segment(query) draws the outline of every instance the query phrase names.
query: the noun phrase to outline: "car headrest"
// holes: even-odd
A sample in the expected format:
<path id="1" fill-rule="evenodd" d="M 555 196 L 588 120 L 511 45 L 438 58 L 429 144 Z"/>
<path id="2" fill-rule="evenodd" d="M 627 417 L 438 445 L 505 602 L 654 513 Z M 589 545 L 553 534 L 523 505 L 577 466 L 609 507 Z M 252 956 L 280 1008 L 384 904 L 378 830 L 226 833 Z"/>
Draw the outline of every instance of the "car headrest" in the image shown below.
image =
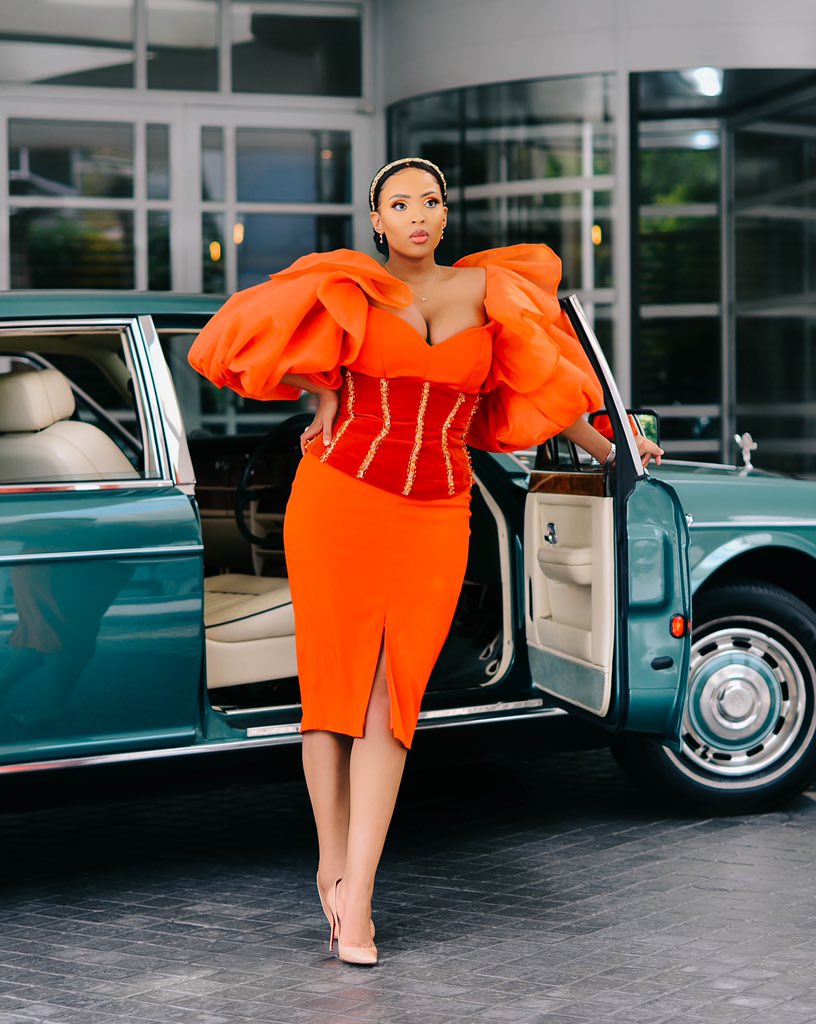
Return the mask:
<path id="1" fill-rule="evenodd" d="M 28 370 L 0 375 L 0 433 L 15 433 L 39 431 L 71 416 L 75 408 L 74 396 L 67 378 L 60 372 L 54 369 Z"/>

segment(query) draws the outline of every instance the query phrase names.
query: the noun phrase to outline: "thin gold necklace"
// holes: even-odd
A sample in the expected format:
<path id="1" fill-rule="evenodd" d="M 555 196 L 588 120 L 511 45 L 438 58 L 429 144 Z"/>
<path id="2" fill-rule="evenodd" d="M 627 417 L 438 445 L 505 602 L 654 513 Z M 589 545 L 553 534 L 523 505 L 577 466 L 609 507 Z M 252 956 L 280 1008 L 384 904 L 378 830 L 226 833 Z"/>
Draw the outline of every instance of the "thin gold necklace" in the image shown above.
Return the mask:
<path id="1" fill-rule="evenodd" d="M 436 266 L 436 277 L 430 293 L 432 295 L 438 285 L 441 274 L 440 266 Z M 426 303 L 428 296 L 419 295 L 408 283 L 408 282 L 403 282 L 407 284 L 413 295 L 421 301 Z"/>

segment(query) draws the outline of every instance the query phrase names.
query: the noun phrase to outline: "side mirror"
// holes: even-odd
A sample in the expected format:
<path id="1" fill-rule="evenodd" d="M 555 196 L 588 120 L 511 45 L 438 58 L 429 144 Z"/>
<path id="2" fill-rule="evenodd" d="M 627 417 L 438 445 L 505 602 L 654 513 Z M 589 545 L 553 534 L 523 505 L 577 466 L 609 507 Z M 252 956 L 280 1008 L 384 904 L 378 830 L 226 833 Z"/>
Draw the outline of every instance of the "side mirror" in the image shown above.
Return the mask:
<path id="1" fill-rule="evenodd" d="M 660 428 L 658 415 L 654 410 L 642 409 L 627 410 L 629 425 L 635 435 L 640 434 L 657 444 L 660 444 Z M 611 419 L 604 409 L 589 415 L 589 423 L 608 440 L 614 441 L 614 434 Z"/>

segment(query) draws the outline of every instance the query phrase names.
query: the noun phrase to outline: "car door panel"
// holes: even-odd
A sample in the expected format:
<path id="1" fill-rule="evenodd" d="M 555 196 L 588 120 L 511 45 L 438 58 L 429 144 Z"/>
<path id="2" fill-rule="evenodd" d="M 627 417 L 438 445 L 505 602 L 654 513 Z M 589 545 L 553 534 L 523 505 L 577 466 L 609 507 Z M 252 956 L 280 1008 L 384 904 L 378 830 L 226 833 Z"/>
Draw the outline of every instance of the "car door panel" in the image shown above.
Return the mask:
<path id="1" fill-rule="evenodd" d="M 596 714 L 605 715 L 609 709 L 611 694 L 614 591 L 613 525 L 612 498 L 555 494 L 537 489 L 528 495 L 525 519 L 525 551 L 535 552 L 535 563 L 531 560 L 527 638 L 535 686 Z"/>
<path id="2" fill-rule="evenodd" d="M 150 487 L 128 490 L 6 495 L 5 529 L 0 540 L 0 758 L 9 762 L 39 746 L 41 755 L 59 756 L 60 750 L 108 750 L 192 742 L 197 728 L 201 633 L 201 546 L 194 512 L 188 498 L 172 487 Z"/>
<path id="3" fill-rule="evenodd" d="M 676 637 L 671 634 L 670 623 L 674 615 L 690 616 L 690 576 L 688 558 L 689 535 L 684 513 L 674 490 L 662 481 L 650 477 L 638 483 L 627 501 L 626 516 L 628 547 L 628 607 L 624 673 L 628 681 L 629 705 L 626 724 L 629 729 L 660 734 L 670 743 L 678 743 L 688 668 L 689 644 L 687 635 Z"/>

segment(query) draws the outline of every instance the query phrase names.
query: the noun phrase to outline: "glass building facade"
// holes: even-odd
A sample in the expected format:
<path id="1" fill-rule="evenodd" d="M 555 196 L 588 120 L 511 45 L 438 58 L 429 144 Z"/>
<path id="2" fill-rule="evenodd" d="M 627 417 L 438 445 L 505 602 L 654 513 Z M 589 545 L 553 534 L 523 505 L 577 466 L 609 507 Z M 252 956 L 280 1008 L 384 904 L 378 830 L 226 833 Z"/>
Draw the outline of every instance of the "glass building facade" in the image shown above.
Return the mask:
<path id="1" fill-rule="evenodd" d="M 629 109 L 615 110 L 613 75 L 589 75 L 487 85 L 423 96 L 393 105 L 389 112 L 389 155 L 419 153 L 445 166 L 452 188 L 445 261 L 475 250 L 524 241 L 546 242 L 563 258 L 563 292 L 575 292 L 585 306 L 609 358 L 619 345 L 630 346 L 632 404 L 656 409 L 661 416 L 665 447 L 673 457 L 733 462 L 735 434 L 748 430 L 761 440 L 763 467 L 816 474 L 816 291 L 813 286 L 816 233 L 813 210 L 816 199 L 816 77 L 811 71 L 726 71 L 710 68 L 631 75 Z M 615 150 L 615 119 L 629 118 L 628 181 L 630 218 L 622 224 L 612 199 L 620 182 Z M 629 266 L 615 265 L 612 246 L 615 231 L 630 231 Z M 622 338 L 615 312 L 629 304 L 632 336 Z"/>
<path id="2" fill-rule="evenodd" d="M 394 105 L 389 112 L 389 150 L 392 158 L 405 153 L 423 155 L 444 167 L 449 186 L 450 214 L 441 256 L 446 263 L 474 251 L 523 242 L 547 242 L 562 259 L 564 289 L 577 294 L 595 322 L 596 332 L 608 350 L 612 345 L 611 307 L 615 300 L 611 252 L 614 223 L 612 196 L 615 168 L 614 139 L 614 92 L 609 74 L 508 83 L 458 90 Z"/>
<path id="3" fill-rule="evenodd" d="M 252 0 L 29 0 L 4 6 L 0 26 L 0 91 L 4 98 L 0 122 L 0 288 L 105 288 L 224 292 L 255 283 L 310 250 L 352 245 L 354 240 L 355 196 L 365 184 L 352 181 L 353 152 L 358 152 L 362 176 L 373 161 L 374 136 L 369 113 L 370 69 L 363 58 L 364 41 L 370 33 L 371 1 L 302 3 Z"/>
<path id="4" fill-rule="evenodd" d="M 632 404 L 658 409 L 668 452 L 675 457 L 734 462 L 734 435 L 748 429 L 759 441 L 758 465 L 816 475 L 816 220 L 816 71 L 686 68 L 638 73 L 622 70 L 517 79 L 510 52 L 505 79 L 381 101 L 389 60 L 402 58 L 377 48 L 399 45 L 400 33 L 377 34 L 386 14 L 410 20 L 412 9 L 378 0 L 30 0 L 3 6 L 0 37 L 0 289 L 87 288 L 229 292 L 258 282 L 306 252 L 349 246 L 372 252 L 366 193 L 370 174 L 382 159 L 418 152 L 443 166 L 450 185 L 450 218 L 439 259 L 448 263 L 467 252 L 521 242 L 547 242 L 563 260 L 563 292 L 577 292 Z"/>

